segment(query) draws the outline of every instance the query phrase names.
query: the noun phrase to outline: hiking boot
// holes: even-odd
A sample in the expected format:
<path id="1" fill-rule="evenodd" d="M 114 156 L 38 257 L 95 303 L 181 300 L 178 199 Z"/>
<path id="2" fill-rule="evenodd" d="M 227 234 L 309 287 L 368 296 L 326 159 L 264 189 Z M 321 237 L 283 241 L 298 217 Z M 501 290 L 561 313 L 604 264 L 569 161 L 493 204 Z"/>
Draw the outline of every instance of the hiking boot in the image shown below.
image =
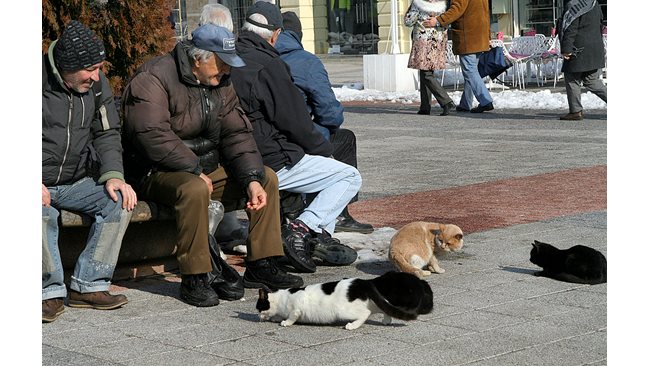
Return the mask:
<path id="1" fill-rule="evenodd" d="M 580 112 L 569 113 L 559 118 L 561 120 L 572 120 L 574 121 L 583 120 L 583 113 L 582 111 L 578 111 Z"/>
<path id="2" fill-rule="evenodd" d="M 347 207 L 346 207 L 336 219 L 335 232 L 354 232 L 366 234 L 372 233 L 374 230 L 373 226 L 369 224 L 360 223 L 353 218 L 350 214 Z"/>
<path id="3" fill-rule="evenodd" d="M 254 261 L 246 262 L 246 269 L 243 278 L 243 283 L 246 288 L 262 288 L 266 287 L 273 290 L 303 287 L 303 280 L 299 277 L 285 272 L 278 267 L 274 258 L 264 258 Z"/>
<path id="4" fill-rule="evenodd" d="M 52 298 L 50 299 L 42 300 L 42 323 L 48 323 L 52 322 L 58 318 L 64 311 L 64 302 L 63 298 Z"/>
<path id="5" fill-rule="evenodd" d="M 309 246 L 308 242 L 311 237 L 309 228 L 301 220 L 295 220 L 292 222 L 282 226 L 282 231 L 283 247 L 285 255 L 297 272 L 312 273 L 316 271 L 316 266 L 309 255 Z"/>
<path id="6" fill-rule="evenodd" d="M 199 307 L 207 307 L 219 305 L 219 297 L 209 283 L 207 273 L 201 273 L 203 274 L 181 275 L 180 298 L 188 304 Z"/>
<path id="7" fill-rule="evenodd" d="M 100 291 L 96 292 L 82 293 L 72 290 L 70 290 L 68 298 L 68 306 L 78 308 L 91 308 L 101 310 L 110 310 L 118 308 L 126 304 L 129 301 L 125 295 L 112 295 L 107 291 Z"/>
<path id="8" fill-rule="evenodd" d="M 317 235 L 311 239 L 310 244 L 313 249 L 311 255 L 317 265 L 334 266 L 339 266 L 348 265 L 356 261 L 358 256 L 355 250 L 341 243 L 339 239 L 333 238 L 330 234 L 325 231 L 322 233 Z"/>

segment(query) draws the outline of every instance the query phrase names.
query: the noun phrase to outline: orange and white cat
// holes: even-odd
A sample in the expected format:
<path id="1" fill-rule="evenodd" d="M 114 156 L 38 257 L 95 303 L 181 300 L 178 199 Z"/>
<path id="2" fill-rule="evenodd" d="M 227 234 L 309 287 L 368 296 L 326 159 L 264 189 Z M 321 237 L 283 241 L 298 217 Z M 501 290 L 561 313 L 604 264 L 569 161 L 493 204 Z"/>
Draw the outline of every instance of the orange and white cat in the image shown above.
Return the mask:
<path id="1" fill-rule="evenodd" d="M 463 244 L 463 232 L 458 226 L 451 224 L 442 224 L 419 221 L 410 223 L 398 230 L 391 240 L 389 250 L 389 258 L 394 265 L 401 271 L 414 274 L 418 277 L 422 278 L 429 275 L 433 272 L 438 273 L 443 273 L 446 271 L 440 267 L 437 259 L 434 253 L 444 251 L 456 251 L 462 248 Z"/>

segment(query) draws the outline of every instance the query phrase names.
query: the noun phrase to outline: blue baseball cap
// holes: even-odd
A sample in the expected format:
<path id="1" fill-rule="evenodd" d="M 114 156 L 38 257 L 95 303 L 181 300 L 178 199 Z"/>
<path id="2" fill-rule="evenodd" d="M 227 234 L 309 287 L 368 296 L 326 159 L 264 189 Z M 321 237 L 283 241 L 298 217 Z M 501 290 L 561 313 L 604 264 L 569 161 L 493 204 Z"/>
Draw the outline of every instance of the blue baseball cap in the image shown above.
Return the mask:
<path id="1" fill-rule="evenodd" d="M 223 27 L 209 23 L 200 26 L 193 31 L 191 41 L 194 46 L 200 49 L 213 52 L 217 54 L 221 60 L 232 67 L 242 67 L 246 65 L 244 61 L 236 54 L 235 41 L 235 37 L 233 33 Z"/>

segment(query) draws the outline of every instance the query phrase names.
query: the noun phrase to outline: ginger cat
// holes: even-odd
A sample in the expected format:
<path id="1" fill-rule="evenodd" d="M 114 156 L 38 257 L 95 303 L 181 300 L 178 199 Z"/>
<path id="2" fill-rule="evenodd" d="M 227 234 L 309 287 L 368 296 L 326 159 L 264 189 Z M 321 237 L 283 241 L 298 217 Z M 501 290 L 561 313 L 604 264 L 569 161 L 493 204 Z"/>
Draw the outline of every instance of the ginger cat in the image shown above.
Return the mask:
<path id="1" fill-rule="evenodd" d="M 391 239 L 389 251 L 389 258 L 394 265 L 401 271 L 414 274 L 418 277 L 422 278 L 431 274 L 431 272 L 440 273 L 446 272 L 441 268 L 435 255 L 435 251 L 456 251 L 462 248 L 463 244 L 463 232 L 458 226 L 451 224 L 442 224 L 418 221 L 403 226 Z"/>

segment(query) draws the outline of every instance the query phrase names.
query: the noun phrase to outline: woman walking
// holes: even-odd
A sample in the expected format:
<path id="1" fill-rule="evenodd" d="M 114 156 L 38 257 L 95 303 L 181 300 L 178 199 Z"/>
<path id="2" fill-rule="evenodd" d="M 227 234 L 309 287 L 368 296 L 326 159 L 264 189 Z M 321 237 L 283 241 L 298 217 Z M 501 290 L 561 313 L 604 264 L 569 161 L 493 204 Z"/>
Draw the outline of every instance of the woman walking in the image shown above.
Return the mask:
<path id="1" fill-rule="evenodd" d="M 420 106 L 418 114 L 429 115 L 431 110 L 431 95 L 432 93 L 443 110 L 441 116 L 447 115 L 456 106 L 434 75 L 434 70 L 444 69 L 446 65 L 447 32 L 445 28 L 439 27 L 424 27 L 423 22 L 446 11 L 447 7 L 447 1 L 425 0 L 413 0 L 404 18 L 405 25 L 413 28 L 412 33 L 412 46 L 407 68 L 419 69 L 420 89 Z"/>

